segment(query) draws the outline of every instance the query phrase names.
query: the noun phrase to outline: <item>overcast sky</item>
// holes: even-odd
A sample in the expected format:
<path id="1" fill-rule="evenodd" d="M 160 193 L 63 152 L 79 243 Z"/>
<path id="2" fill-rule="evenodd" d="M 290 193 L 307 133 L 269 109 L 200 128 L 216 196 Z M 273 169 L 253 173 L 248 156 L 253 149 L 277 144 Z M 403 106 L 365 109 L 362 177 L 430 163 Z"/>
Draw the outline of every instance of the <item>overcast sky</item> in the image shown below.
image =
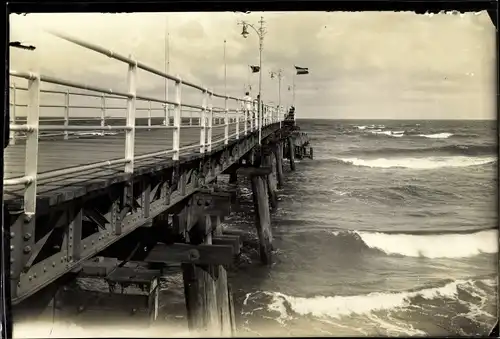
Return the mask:
<path id="1" fill-rule="evenodd" d="M 37 71 L 46 74 L 121 90 L 126 89 L 126 68 L 124 64 L 52 36 L 43 30 L 54 29 L 127 55 L 131 54 L 140 61 L 164 70 L 165 32 L 168 26 L 170 46 L 170 72 L 222 93 L 224 89 L 223 40 L 227 39 L 227 87 L 229 95 L 243 96 L 248 77 L 249 64 L 258 64 L 258 38 L 251 29 L 247 39 L 242 38 L 238 20 L 244 19 L 257 25 L 260 15 L 264 16 L 268 32 L 265 37 L 263 56 L 263 99 L 278 102 L 278 83 L 269 77 L 269 71 L 282 68 L 286 74 L 282 84 L 282 104 L 291 104 L 291 93 L 287 87 L 292 84 L 293 66 L 309 67 L 310 75 L 296 76 L 296 106 L 299 117 L 324 118 L 431 119 L 495 119 L 495 29 L 486 12 L 459 15 L 439 14 L 431 16 L 404 12 L 290 12 L 285 13 L 148 13 L 126 14 L 36 14 L 10 16 L 11 41 L 19 41 L 37 46 L 34 52 L 11 48 L 11 69 Z M 163 97 L 164 83 L 161 78 L 140 72 L 139 77 L 139 93 Z M 202 99 L 198 93 L 183 91 L 183 99 L 199 105 Z M 258 74 L 252 74 L 253 97 L 257 94 Z"/>

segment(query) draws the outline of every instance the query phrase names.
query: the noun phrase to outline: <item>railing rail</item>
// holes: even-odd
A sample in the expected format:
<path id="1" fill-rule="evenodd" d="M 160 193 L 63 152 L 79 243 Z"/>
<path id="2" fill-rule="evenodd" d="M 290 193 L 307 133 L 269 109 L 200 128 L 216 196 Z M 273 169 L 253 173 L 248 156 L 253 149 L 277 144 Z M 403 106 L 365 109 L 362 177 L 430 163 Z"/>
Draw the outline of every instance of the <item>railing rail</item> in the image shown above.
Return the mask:
<path id="1" fill-rule="evenodd" d="M 63 35 L 56 34 L 63 39 L 128 64 L 127 93 L 101 87 L 34 73 L 11 70 L 9 76 L 28 80 L 28 87 L 19 87 L 15 83 L 10 87 L 13 91 L 10 107 L 10 137 L 13 144 L 19 132 L 24 132 L 26 141 L 26 154 L 24 176 L 4 180 L 4 186 L 25 184 L 24 207 L 26 215 L 34 215 L 36 208 L 37 180 L 72 174 L 106 166 L 123 164 L 125 173 L 134 173 L 134 161 L 170 154 L 174 161 L 179 160 L 180 153 L 198 148 L 201 154 L 212 151 L 212 145 L 220 143 L 228 144 L 231 138 L 239 138 L 240 116 L 243 120 L 243 132 L 245 136 L 249 133 L 258 129 L 258 111 L 255 103 L 240 98 L 217 94 L 207 88 L 157 70 L 135 60 L 131 57 L 127 58 L 104 48 Z M 104 161 L 77 167 L 59 169 L 39 174 L 37 170 L 39 140 L 41 131 L 61 132 L 63 139 L 67 140 L 73 131 L 100 131 L 103 136 L 105 130 L 125 131 L 125 148 L 123 158 Z M 137 72 L 139 68 L 175 82 L 175 100 L 161 99 L 137 94 Z M 134 155 L 136 130 L 155 130 L 157 129 L 172 129 L 172 148 L 141 155 Z M 180 147 L 181 130 L 187 128 L 200 128 L 200 144 Z M 262 127 L 284 119 L 284 115 L 269 105 L 263 105 Z M 191 87 L 201 92 L 201 105 L 182 101 L 182 87 Z M 43 92 L 64 95 L 64 105 L 45 105 L 40 103 L 40 96 Z M 100 106 L 70 105 L 71 96 L 84 96 L 100 98 Z M 44 107 L 57 107 L 64 108 L 63 118 L 41 119 L 40 110 Z M 98 117 L 71 117 L 71 108 L 99 109 L 100 113 Z M 18 107 L 24 107 L 18 102 L 17 91 L 27 91 L 28 95 L 27 112 L 26 117 L 18 116 Z M 67 90 L 40 89 L 43 82 L 87 91 L 91 93 L 83 93 Z M 165 121 L 160 125 L 152 125 L 152 114 L 153 110 L 165 110 Z M 119 108 L 127 110 L 124 117 L 106 117 L 106 111 Z M 126 100 L 126 107 L 106 106 L 107 99 L 119 99 Z M 213 141 L 213 127 L 224 126 L 224 137 Z M 99 121 L 99 125 L 70 125 L 72 121 Z M 183 108 L 190 108 L 188 125 L 182 124 Z M 224 108 L 214 107 L 213 102 L 214 98 L 224 98 Z M 107 120 L 125 120 L 125 125 L 108 125 Z M 144 101 L 148 104 L 148 108 L 137 108 L 137 100 Z M 138 118 L 147 119 L 147 125 L 135 125 Z M 62 122 L 61 125 L 43 125 L 41 121 L 50 122 Z M 173 124 L 170 125 L 169 107 L 173 107 Z M 155 108 L 150 105 L 154 102 L 162 104 L 163 108 Z M 229 135 L 229 127 L 236 125 L 236 132 Z M 138 116 L 137 112 L 147 110 L 147 116 Z M 198 125 L 193 125 L 193 118 L 198 118 Z"/>

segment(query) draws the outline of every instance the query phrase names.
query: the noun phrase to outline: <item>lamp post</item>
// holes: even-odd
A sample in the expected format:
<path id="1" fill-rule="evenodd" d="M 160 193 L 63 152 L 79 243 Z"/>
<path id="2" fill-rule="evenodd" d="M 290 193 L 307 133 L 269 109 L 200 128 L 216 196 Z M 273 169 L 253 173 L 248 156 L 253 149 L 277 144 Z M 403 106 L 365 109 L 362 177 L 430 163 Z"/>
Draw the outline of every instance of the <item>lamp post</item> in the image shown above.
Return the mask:
<path id="1" fill-rule="evenodd" d="M 242 31 L 241 35 L 245 38 L 249 35 L 248 28 L 249 27 L 255 31 L 259 38 L 259 87 L 258 94 L 259 92 L 258 108 L 259 140 L 259 144 L 261 144 L 262 134 L 261 135 L 262 123 L 262 97 L 261 93 L 262 87 L 262 56 L 264 35 L 266 34 L 266 30 L 264 26 L 264 20 L 262 16 L 259 22 L 260 25 L 258 29 L 255 26 L 244 21 L 239 22 L 238 24 L 242 25 Z"/>
<path id="2" fill-rule="evenodd" d="M 283 69 L 278 69 L 280 70 L 271 72 L 271 78 L 274 78 L 274 76 L 277 76 L 278 80 L 278 112 L 280 115 L 281 105 L 281 81 L 283 77 Z"/>

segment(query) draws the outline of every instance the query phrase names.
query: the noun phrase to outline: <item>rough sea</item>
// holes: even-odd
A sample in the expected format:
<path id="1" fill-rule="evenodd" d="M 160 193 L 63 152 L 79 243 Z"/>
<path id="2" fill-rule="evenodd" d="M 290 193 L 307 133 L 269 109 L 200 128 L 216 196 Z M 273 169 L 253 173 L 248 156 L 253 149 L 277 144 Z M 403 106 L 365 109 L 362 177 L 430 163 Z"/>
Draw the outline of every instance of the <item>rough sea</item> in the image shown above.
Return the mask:
<path id="1" fill-rule="evenodd" d="M 310 136 L 315 156 L 315 160 L 303 159 L 295 172 L 286 171 L 286 182 L 279 194 L 279 209 L 272 214 L 274 242 L 274 264 L 269 268 L 260 266 L 255 245 L 246 247 L 248 261 L 231 278 L 239 312 L 239 328 L 242 335 L 266 336 L 331 335 L 338 336 L 487 335 L 497 319 L 498 234 L 497 227 L 497 140 L 496 121 L 393 121 L 299 120 L 298 125 Z M 249 232 L 249 242 L 256 238 L 251 211 L 251 193 L 247 182 L 239 186 L 243 206 L 226 221 L 227 228 Z"/>
<path id="2" fill-rule="evenodd" d="M 298 160 L 296 172 L 290 172 L 289 163 L 285 162 L 285 184 L 279 192 L 279 206 L 272 214 L 274 245 L 274 263 L 269 267 L 261 266 L 259 259 L 250 185 L 244 178 L 238 178 L 238 202 L 222 227 L 243 233 L 244 246 L 235 269 L 228 274 L 233 290 L 239 336 L 393 336 L 488 335 L 497 318 L 498 251 L 497 192 L 497 133 L 495 121 L 397 121 L 298 120 L 298 126 L 310 136 L 315 158 Z M 96 329 L 71 323 L 57 329 L 49 322 L 45 324 L 44 336 L 113 336 L 187 336 L 182 274 L 177 271 L 166 277 L 162 284 L 159 318 L 152 329 L 138 328 L 128 320 L 113 325 L 103 319 L 103 324 Z M 32 321 L 17 327 L 18 337 L 39 337 L 42 332 Z"/>

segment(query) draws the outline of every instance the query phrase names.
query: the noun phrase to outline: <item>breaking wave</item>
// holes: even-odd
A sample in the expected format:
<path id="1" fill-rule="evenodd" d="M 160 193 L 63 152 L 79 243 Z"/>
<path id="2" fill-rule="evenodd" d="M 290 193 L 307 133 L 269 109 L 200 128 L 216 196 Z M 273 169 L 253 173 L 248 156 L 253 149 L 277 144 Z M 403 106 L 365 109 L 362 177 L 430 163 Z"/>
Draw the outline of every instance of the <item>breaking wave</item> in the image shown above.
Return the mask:
<path id="1" fill-rule="evenodd" d="M 446 139 L 454 135 L 451 133 L 437 133 L 435 134 L 419 134 L 418 136 L 427 138 L 438 139 Z"/>
<path id="2" fill-rule="evenodd" d="M 384 158 L 372 159 L 348 158 L 334 158 L 337 160 L 349 164 L 362 167 L 383 168 L 399 168 L 422 169 L 432 169 L 450 167 L 465 167 L 482 165 L 495 162 L 498 158 L 494 157 L 478 157 L 456 156 L 431 156 L 433 157 L 419 158 L 396 158 L 388 159 Z"/>
<path id="3" fill-rule="evenodd" d="M 348 236 L 352 236 L 361 241 L 369 248 L 378 250 L 388 255 L 398 255 L 410 257 L 443 258 L 463 258 L 472 257 L 481 254 L 493 254 L 498 253 L 498 239 L 497 230 L 492 229 L 469 233 L 420 234 L 354 231 L 348 232 Z M 333 235 L 339 235 L 338 232 Z"/>
<path id="4" fill-rule="evenodd" d="M 467 155 L 471 156 L 480 155 L 496 155 L 498 151 L 498 147 L 495 145 L 473 145 L 457 144 L 455 145 L 451 145 L 436 147 L 414 148 L 387 148 L 355 150 L 354 151 L 346 152 L 346 154 L 362 154 L 379 155 L 392 154 L 390 155 L 399 154 L 420 154 L 433 153 L 431 154 L 441 153 L 457 155 Z"/>
<path id="5" fill-rule="evenodd" d="M 413 290 L 397 292 L 376 292 L 363 295 L 339 296 L 330 296 L 298 297 L 288 295 L 278 292 L 258 292 L 251 296 L 247 296 L 247 300 L 255 298 L 258 294 L 269 297 L 271 299 L 267 306 L 268 310 L 280 313 L 277 320 L 283 323 L 292 318 L 294 313 L 303 316 L 312 316 L 318 318 L 328 318 L 339 319 L 343 317 L 355 315 L 369 315 L 375 312 L 396 310 L 413 306 L 415 300 L 420 299 L 428 300 L 441 299 L 457 301 L 459 298 L 459 293 L 466 293 L 470 295 L 476 295 L 480 289 L 474 280 L 468 279 L 469 280 L 446 281 L 441 283 L 441 286 L 422 288 L 417 290 Z M 484 279 L 477 281 L 488 286 L 495 285 L 494 279 Z"/>

